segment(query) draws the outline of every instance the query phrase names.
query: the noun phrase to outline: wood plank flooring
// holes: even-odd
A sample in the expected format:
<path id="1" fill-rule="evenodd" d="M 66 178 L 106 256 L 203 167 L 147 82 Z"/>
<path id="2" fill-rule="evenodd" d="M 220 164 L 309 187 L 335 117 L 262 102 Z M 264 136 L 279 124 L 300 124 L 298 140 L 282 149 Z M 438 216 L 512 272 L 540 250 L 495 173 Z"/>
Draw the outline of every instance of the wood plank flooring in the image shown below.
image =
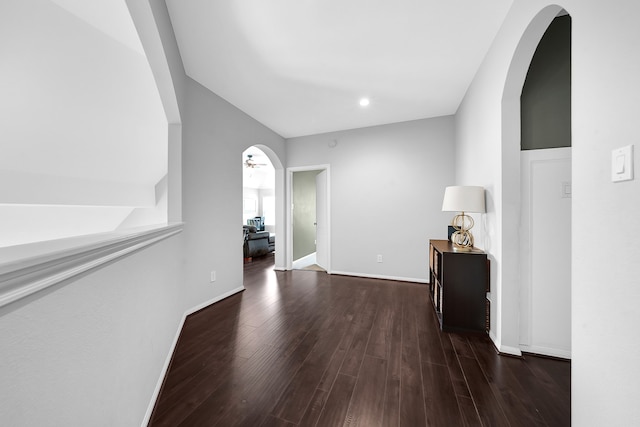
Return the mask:
<path id="1" fill-rule="evenodd" d="M 570 362 L 530 356 L 521 359 L 498 355 L 488 337 L 443 333 L 438 328 L 426 285 L 410 283 L 330 275 L 313 271 L 273 272 L 273 256 L 266 256 L 245 265 L 245 291 L 195 313 L 187 318 L 149 426 L 502 426 L 570 426 Z"/>

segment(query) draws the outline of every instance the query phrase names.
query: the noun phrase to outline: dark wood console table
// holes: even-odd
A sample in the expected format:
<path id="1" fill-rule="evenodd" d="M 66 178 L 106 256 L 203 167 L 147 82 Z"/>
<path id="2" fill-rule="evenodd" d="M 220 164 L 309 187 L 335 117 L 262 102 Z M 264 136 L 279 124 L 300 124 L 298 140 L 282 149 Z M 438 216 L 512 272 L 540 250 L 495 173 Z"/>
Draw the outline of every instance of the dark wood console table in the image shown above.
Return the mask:
<path id="1" fill-rule="evenodd" d="M 485 295 L 489 290 L 489 269 L 487 256 L 485 252 L 475 248 L 467 252 L 454 251 L 452 244 L 446 240 L 430 240 L 429 254 L 431 298 L 442 330 L 449 331 L 488 332 L 489 326 L 489 303 Z"/>

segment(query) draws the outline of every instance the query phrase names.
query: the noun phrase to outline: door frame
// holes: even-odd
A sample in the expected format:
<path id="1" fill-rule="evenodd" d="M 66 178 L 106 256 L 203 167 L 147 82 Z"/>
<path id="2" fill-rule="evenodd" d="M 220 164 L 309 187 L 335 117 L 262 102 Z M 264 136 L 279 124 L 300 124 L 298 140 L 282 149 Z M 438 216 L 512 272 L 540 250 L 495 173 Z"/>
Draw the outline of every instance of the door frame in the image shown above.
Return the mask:
<path id="1" fill-rule="evenodd" d="M 327 232 L 327 264 L 326 272 L 331 275 L 331 196 L 330 164 L 322 164 L 320 165 L 315 165 L 295 167 L 288 167 L 286 170 L 286 225 L 287 229 L 286 256 L 286 270 L 292 270 L 293 259 L 293 207 L 292 194 L 293 172 L 315 171 L 327 171 L 326 202 L 327 216 L 327 222 L 326 226 Z"/>

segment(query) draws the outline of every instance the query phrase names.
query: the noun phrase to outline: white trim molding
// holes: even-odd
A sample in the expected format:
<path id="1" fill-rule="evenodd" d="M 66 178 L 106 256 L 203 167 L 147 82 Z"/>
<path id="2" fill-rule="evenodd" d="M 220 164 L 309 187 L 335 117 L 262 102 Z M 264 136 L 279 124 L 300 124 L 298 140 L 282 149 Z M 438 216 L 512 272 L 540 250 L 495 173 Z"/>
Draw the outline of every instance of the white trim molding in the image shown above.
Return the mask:
<path id="1" fill-rule="evenodd" d="M 0 308 L 79 275 L 102 266 L 108 263 L 181 232 L 183 227 L 182 223 L 134 229 L 126 231 L 101 234 L 4 248 L 0 249 Z"/>
<path id="2" fill-rule="evenodd" d="M 493 330 L 489 330 L 489 336 L 493 343 L 499 354 L 504 355 L 508 355 L 520 357 L 522 356 L 522 352 L 520 348 L 511 346 L 504 345 L 498 340 L 496 335 Z"/>
<path id="3" fill-rule="evenodd" d="M 240 286 L 235 288 L 212 299 L 204 302 L 193 307 L 189 309 L 185 312 L 185 318 L 190 315 L 209 306 L 229 297 L 241 292 L 245 290 L 245 286 Z"/>
<path id="4" fill-rule="evenodd" d="M 544 356 L 564 359 L 571 360 L 571 351 L 569 350 L 548 347 L 542 346 L 527 346 L 521 345 L 520 348 L 523 353 L 527 353 Z"/>
<path id="5" fill-rule="evenodd" d="M 332 271 L 331 274 L 348 276 L 387 280 L 416 283 L 425 284 L 429 283 L 428 279 L 416 278 L 383 275 L 371 274 L 351 272 L 341 271 Z"/>
<path id="6" fill-rule="evenodd" d="M 293 172 L 318 171 L 326 170 L 327 174 L 327 192 L 326 196 L 327 222 L 327 251 L 328 249 L 326 271 L 331 275 L 331 261 L 332 257 L 331 234 L 332 234 L 331 227 L 332 216 L 331 213 L 331 179 L 330 164 L 315 165 L 292 167 L 286 168 L 286 189 L 285 187 L 286 208 L 285 217 L 287 234 L 286 239 L 286 251 L 285 270 L 293 270 L 293 183 Z"/>

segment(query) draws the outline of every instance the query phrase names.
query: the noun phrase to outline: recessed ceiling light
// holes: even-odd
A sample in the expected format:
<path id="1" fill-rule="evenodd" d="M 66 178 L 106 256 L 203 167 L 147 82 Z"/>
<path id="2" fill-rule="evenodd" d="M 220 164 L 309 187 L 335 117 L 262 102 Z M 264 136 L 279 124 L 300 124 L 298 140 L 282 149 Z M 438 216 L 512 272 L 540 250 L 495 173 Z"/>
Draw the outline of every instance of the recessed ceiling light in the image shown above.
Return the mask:
<path id="1" fill-rule="evenodd" d="M 365 107 L 369 105 L 370 103 L 370 102 L 369 98 L 361 98 L 359 102 L 359 103 L 361 107 Z"/>

